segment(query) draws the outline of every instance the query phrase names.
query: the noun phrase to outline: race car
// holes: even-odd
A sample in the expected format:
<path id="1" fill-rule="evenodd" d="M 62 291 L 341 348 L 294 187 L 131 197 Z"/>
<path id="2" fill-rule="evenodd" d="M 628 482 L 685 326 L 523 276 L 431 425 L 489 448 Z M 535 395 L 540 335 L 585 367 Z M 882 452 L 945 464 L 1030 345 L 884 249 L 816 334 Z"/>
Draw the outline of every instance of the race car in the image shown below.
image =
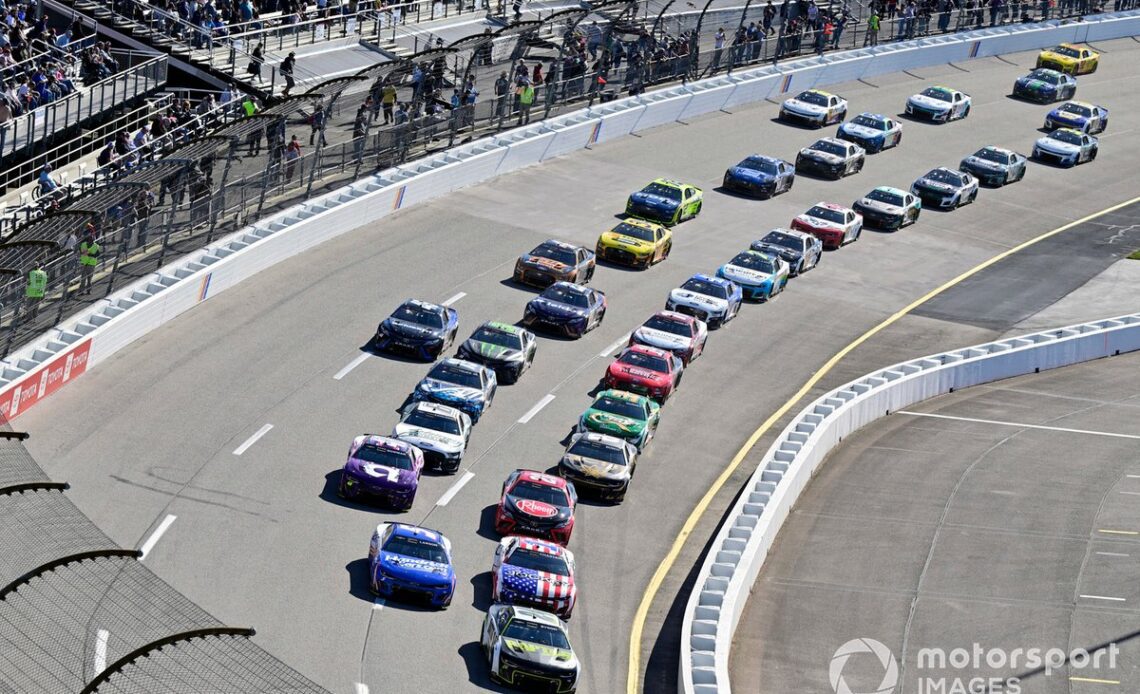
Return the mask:
<path id="1" fill-rule="evenodd" d="M 816 127 L 822 127 L 829 124 L 842 122 L 846 117 L 848 105 L 846 100 L 838 96 L 821 90 L 810 89 L 784 101 L 779 112 L 779 118 L 784 121 L 804 123 Z"/>
<path id="2" fill-rule="evenodd" d="M 1107 127 L 1109 114 L 1108 109 L 1083 102 L 1069 101 L 1054 109 L 1047 114 L 1044 123 L 1044 128 L 1049 131 L 1062 127 L 1072 128 L 1088 134 L 1097 134 L 1105 131 Z"/>
<path id="3" fill-rule="evenodd" d="M 557 332 L 561 332 L 570 337 L 580 337 L 590 330 L 601 324 L 605 316 L 607 305 L 605 294 L 599 290 L 566 282 L 559 282 L 547 288 L 542 294 L 528 302 L 525 308 L 523 322 L 528 327 L 543 327 Z"/>
<path id="4" fill-rule="evenodd" d="M 558 281 L 564 281 L 585 284 L 592 279 L 595 269 L 595 254 L 583 247 L 551 239 L 540 244 L 531 251 L 520 256 L 516 262 L 512 279 L 519 283 L 544 288 Z"/>
<path id="5" fill-rule="evenodd" d="M 942 167 L 930 171 L 912 184 L 911 193 L 919 197 L 923 205 L 943 209 L 955 209 L 963 205 L 974 202 L 977 196 L 979 187 L 978 179 L 966 172 Z"/>
<path id="6" fill-rule="evenodd" d="M 422 401 L 409 404 L 403 411 L 399 422 L 391 433 L 393 437 L 411 444 L 421 451 L 425 465 L 439 469 L 446 473 L 454 473 L 459 469 L 472 429 L 472 421 L 469 415 L 455 408 L 430 402 Z"/>
<path id="7" fill-rule="evenodd" d="M 573 484 L 562 478 L 537 471 L 520 469 L 512 472 L 503 483 L 500 501 L 496 511 L 494 525 L 496 532 L 502 535 L 528 535 L 547 539 L 562 545 L 568 544 L 574 525 L 574 515 L 577 497 Z"/>
<path id="8" fill-rule="evenodd" d="M 413 401 L 432 401 L 458 409 L 469 415 L 473 422 L 477 422 L 485 410 L 491 405 L 497 389 L 497 379 L 494 371 L 480 364 L 455 358 L 447 358 L 431 368 L 428 373 L 416 386 L 412 395 Z"/>
<path id="9" fill-rule="evenodd" d="M 1027 158 L 1023 155 L 1008 149 L 994 146 L 986 146 L 961 161 L 959 169 L 975 176 L 981 181 L 988 185 L 999 186 L 1022 180 L 1025 174 L 1027 166 Z"/>
<path id="10" fill-rule="evenodd" d="M 618 437 L 595 433 L 578 433 L 573 435 L 558 466 L 559 474 L 572 482 L 580 493 L 590 493 L 600 498 L 620 502 L 624 499 L 636 466 L 638 451 L 632 444 Z"/>
<path id="11" fill-rule="evenodd" d="M 881 186 L 874 189 L 854 203 L 853 208 L 863 219 L 866 225 L 885 230 L 899 229 L 917 221 L 921 211 L 922 204 L 920 199 L 912 193 L 888 186 Z"/>
<path id="12" fill-rule="evenodd" d="M 667 228 L 657 224 L 637 219 L 631 218 L 620 222 L 610 230 L 603 233 L 598 239 L 595 251 L 597 258 L 618 264 L 647 269 L 656 263 L 668 258 L 672 245 L 672 232 Z"/>
<path id="13" fill-rule="evenodd" d="M 631 333 L 629 345 L 639 344 L 669 351 L 679 357 L 686 366 L 702 354 L 707 341 L 708 329 L 704 322 L 692 316 L 673 311 L 659 311 Z"/>
<path id="14" fill-rule="evenodd" d="M 522 688 L 538 688 L 556 694 L 573 694 L 576 690 L 580 666 L 569 639 L 566 624 L 555 615 L 531 608 L 513 605 L 495 604 L 488 609 L 481 631 L 481 646 L 487 659 L 491 680 Z"/>
<path id="15" fill-rule="evenodd" d="M 702 207 L 703 193 L 701 189 L 694 186 L 667 179 L 660 178 L 655 180 L 639 191 L 630 195 L 627 202 L 626 214 L 632 217 L 654 221 L 670 226 L 674 225 L 698 215 Z"/>
<path id="16" fill-rule="evenodd" d="M 767 254 L 749 249 L 739 253 L 717 269 L 717 276 L 731 281 L 739 286 L 745 299 L 766 301 L 775 297 L 786 287 L 790 274 L 790 266 L 776 254 Z"/>
<path id="17" fill-rule="evenodd" d="M 1076 79 L 1069 75 L 1054 70 L 1041 68 L 1032 71 L 1027 75 L 1019 78 L 1015 81 L 1012 96 L 1041 103 L 1046 103 L 1071 99 L 1075 94 L 1077 86 Z"/>
<path id="18" fill-rule="evenodd" d="M 427 361 L 434 361 L 451 345 L 455 338 L 458 326 L 458 312 L 452 308 L 412 299 L 404 302 L 387 318 L 380 323 L 370 345 L 373 350 L 408 353 Z"/>
<path id="19" fill-rule="evenodd" d="M 627 346 L 620 355 L 608 367 L 604 380 L 605 388 L 628 391 L 645 395 L 663 404 L 675 391 L 683 376 L 684 364 L 682 360 L 671 352 L 642 345 Z"/>
<path id="20" fill-rule="evenodd" d="M 848 243 L 858 240 L 863 226 L 863 217 L 853 210 L 834 203 L 820 202 L 792 220 L 791 229 L 807 233 L 819 238 L 824 249 L 836 249 Z"/>
<path id="21" fill-rule="evenodd" d="M 905 108 L 906 114 L 915 117 L 927 118 L 936 122 L 948 122 L 954 120 L 966 118 L 969 114 L 972 102 L 970 96 L 958 90 L 940 86 L 932 86 L 908 98 Z"/>
<path id="22" fill-rule="evenodd" d="M 642 453 L 654 435 L 659 422 L 660 404 L 645 396 L 619 390 L 605 390 L 598 394 L 590 407 L 581 415 L 576 428 L 577 433 L 595 432 L 618 437 L 628 441 Z"/>
<path id="23" fill-rule="evenodd" d="M 512 535 L 502 538 L 496 549 L 492 570 L 492 600 L 497 603 L 527 606 L 554 613 L 566 621 L 571 618 L 577 595 L 574 577 L 574 557 L 571 551 L 560 545 L 535 538 L 530 538 Z"/>
<path id="24" fill-rule="evenodd" d="M 484 365 L 494 370 L 498 381 L 506 384 L 515 383 L 524 371 L 530 367 L 534 360 L 537 348 L 537 340 L 532 332 L 514 325 L 495 321 L 487 321 L 477 328 L 467 340 L 461 344 L 457 352 L 459 359 Z"/>
<path id="25" fill-rule="evenodd" d="M 902 127 L 898 121 L 880 114 L 862 113 L 839 127 L 836 137 L 859 145 L 868 153 L 877 153 L 883 150 L 900 144 L 902 136 Z"/>
<path id="26" fill-rule="evenodd" d="M 381 501 L 398 510 L 407 510 L 412 507 L 424 464 L 422 452 L 412 444 L 389 437 L 370 435 L 362 435 L 355 438 L 351 444 L 338 486 L 338 493 L 342 498 L 351 499 L 369 498 Z"/>
<path id="27" fill-rule="evenodd" d="M 1043 162 L 1054 163 L 1067 167 L 1075 166 L 1081 163 L 1094 160 L 1098 154 L 1099 142 L 1097 138 L 1073 129 L 1065 128 L 1060 128 L 1047 135 L 1038 139 L 1035 143 L 1032 153 L 1034 159 Z"/>
<path id="28" fill-rule="evenodd" d="M 805 148 L 800 150 L 796 158 L 795 167 L 797 173 L 809 173 L 832 178 L 837 180 L 847 175 L 859 172 L 865 164 L 866 151 L 859 145 L 836 138 L 822 138 Z"/>
<path id="29" fill-rule="evenodd" d="M 442 609 L 451 605 L 456 581 L 452 560 L 450 540 L 437 531 L 409 524 L 394 522 L 379 523 L 369 543 L 370 589 L 373 594 L 387 598 L 403 596 L 425 599 L 433 606 Z"/>
<path id="30" fill-rule="evenodd" d="M 795 169 L 791 163 L 781 159 L 753 154 L 744 159 L 736 165 L 726 170 L 723 180 L 724 189 L 764 198 L 770 198 L 782 192 L 790 191 L 794 185 Z"/>
<path id="31" fill-rule="evenodd" d="M 677 289 L 671 290 L 665 305 L 666 310 L 688 314 L 706 323 L 709 328 L 714 329 L 721 327 L 734 318 L 738 313 L 743 300 L 740 286 L 719 277 L 697 274 L 691 277 Z"/>
<path id="32" fill-rule="evenodd" d="M 817 266 L 822 256 L 823 245 L 819 238 L 802 231 L 779 228 L 770 231 L 763 237 L 750 245 L 750 250 L 777 255 L 789 265 L 791 277 L 795 277 Z"/>
<path id="33" fill-rule="evenodd" d="M 1041 51 L 1038 56 L 1035 67 L 1042 68 L 1047 68 L 1074 75 L 1089 74 L 1095 72 L 1099 64 L 1099 54 L 1086 46 L 1063 43 L 1054 48 Z"/>

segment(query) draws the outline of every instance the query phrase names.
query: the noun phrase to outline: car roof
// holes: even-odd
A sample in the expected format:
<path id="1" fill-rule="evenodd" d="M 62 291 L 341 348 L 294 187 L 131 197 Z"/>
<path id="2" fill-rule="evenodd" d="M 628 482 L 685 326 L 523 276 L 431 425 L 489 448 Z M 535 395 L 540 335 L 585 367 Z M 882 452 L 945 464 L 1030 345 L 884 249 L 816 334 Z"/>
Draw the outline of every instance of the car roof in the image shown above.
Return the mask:
<path id="1" fill-rule="evenodd" d="M 818 202 L 810 207 L 803 214 L 807 215 L 810 211 L 811 207 L 822 207 L 826 209 L 843 212 L 850 211 L 850 208 L 844 206 L 836 203 L 824 202 Z"/>
<path id="2" fill-rule="evenodd" d="M 1075 100 L 1071 100 L 1057 106 L 1055 110 L 1059 109 L 1067 105 L 1072 105 L 1092 109 L 1100 108 L 1093 104 L 1087 102 Z"/>
<path id="3" fill-rule="evenodd" d="M 394 536 L 407 537 L 444 544 L 444 538 L 442 534 L 437 531 L 419 526 L 400 522 L 389 522 Z"/>
<path id="4" fill-rule="evenodd" d="M 947 87 L 940 85 L 930 85 L 927 89 L 932 89 L 944 91 L 950 93 L 957 93 L 959 90 Z"/>
<path id="5" fill-rule="evenodd" d="M 697 280 L 709 283 L 710 284 L 727 288 L 731 286 L 732 283 L 725 279 L 700 273 L 692 275 L 689 279 L 692 280 Z"/>
<path id="6" fill-rule="evenodd" d="M 532 253 L 540 248 L 546 247 L 551 248 L 556 248 L 562 250 L 575 250 L 579 248 L 577 245 L 555 239 L 549 239 L 537 245 L 531 252 Z"/>
<path id="7" fill-rule="evenodd" d="M 627 347 L 623 352 L 634 352 L 644 354 L 648 356 L 653 356 L 667 359 L 672 355 L 668 351 L 653 347 L 640 344 L 635 344 Z"/>
<path id="8" fill-rule="evenodd" d="M 779 233 L 785 235 L 808 240 L 816 238 L 810 234 L 798 230 L 794 230 L 781 227 L 777 227 L 765 232 L 764 236 L 760 239 L 761 241 L 769 235 L 773 233 Z"/>
<path id="9" fill-rule="evenodd" d="M 655 313 L 654 316 L 657 317 L 678 322 L 690 323 L 695 323 L 697 319 L 695 317 L 675 311 L 662 310 Z"/>
<path id="10" fill-rule="evenodd" d="M 1065 76 L 1065 74 L 1057 70 L 1049 68 L 1036 68 L 1027 74 L 1031 75 L 1035 73 L 1048 73 L 1052 75 Z"/>
<path id="11" fill-rule="evenodd" d="M 564 631 L 564 627 L 562 621 L 554 614 L 533 608 L 516 605 L 509 605 L 508 609 L 511 619 L 520 619 L 525 621 L 539 623 L 556 627 Z"/>
<path id="12" fill-rule="evenodd" d="M 558 556 L 565 556 L 566 553 L 565 548 L 555 543 L 535 538 L 519 536 L 517 540 L 517 547 L 528 550 Z"/>
<path id="13" fill-rule="evenodd" d="M 650 185 L 654 183 L 664 185 L 671 187 L 680 188 L 686 185 L 673 179 L 661 178 L 657 178 L 652 181 Z"/>
<path id="14" fill-rule="evenodd" d="M 409 453 L 412 447 L 411 444 L 395 438 L 387 436 L 375 435 L 364 435 L 360 444 L 361 446 L 366 445 L 370 445 L 375 447 L 400 453 Z"/>
<path id="15" fill-rule="evenodd" d="M 408 299 L 400 306 L 410 306 L 431 311 L 437 313 L 446 313 L 447 308 L 441 305 L 436 304 L 417 299 Z"/>
<path id="16" fill-rule="evenodd" d="M 979 151 L 988 150 L 1008 155 L 1011 155 L 1015 153 L 1013 150 L 1006 148 L 994 145 L 987 145 L 979 149 Z"/>
<path id="17" fill-rule="evenodd" d="M 767 155 L 755 154 L 746 155 L 745 160 L 750 159 L 757 159 L 763 161 L 774 163 L 779 163 L 785 161 L 780 158 Z"/>
<path id="18" fill-rule="evenodd" d="M 518 326 L 497 321 L 487 321 L 483 323 L 481 327 L 507 333 L 514 335 L 521 335 L 526 331 Z"/>
<path id="19" fill-rule="evenodd" d="M 952 169 L 944 166 L 940 166 L 933 169 L 926 174 L 928 176 L 933 173 L 939 171 L 951 174 L 958 175 L 964 173 L 956 169 Z"/>
<path id="20" fill-rule="evenodd" d="M 593 432 L 587 432 L 574 435 L 570 445 L 579 440 L 583 440 L 608 446 L 615 448 L 624 448 L 626 442 L 622 439 L 614 436 Z"/>
<path id="21" fill-rule="evenodd" d="M 624 224 L 649 230 L 664 229 L 661 225 L 653 223 L 648 221 L 630 217 L 621 221 L 617 225 L 609 231 L 616 231 L 618 227 Z"/>
<path id="22" fill-rule="evenodd" d="M 453 367 L 457 369 L 471 373 L 481 373 L 489 369 L 483 365 L 453 357 L 449 357 L 438 363 Z"/>
<path id="23" fill-rule="evenodd" d="M 1051 137 L 1056 134 L 1060 132 L 1064 132 L 1079 136 L 1086 134 L 1079 130 L 1072 128 L 1066 127 L 1064 128 L 1057 128 L 1046 137 Z"/>
<path id="24" fill-rule="evenodd" d="M 869 112 L 864 112 L 859 114 L 859 116 L 872 118 L 879 120 L 888 120 L 888 117 L 882 114 L 875 113 Z"/>
<path id="25" fill-rule="evenodd" d="M 557 287 L 574 293 L 585 295 L 591 293 L 591 289 L 585 285 L 577 284 L 565 281 L 560 281 L 550 285 L 549 289 Z"/>
<path id="26" fill-rule="evenodd" d="M 873 190 L 880 191 L 898 195 L 905 195 L 906 192 L 898 188 L 887 186 L 878 186 Z"/>
<path id="27" fill-rule="evenodd" d="M 459 418 L 461 411 L 453 407 L 428 401 L 415 401 L 405 412 L 420 411 L 453 418 Z"/>
<path id="28" fill-rule="evenodd" d="M 603 398 L 607 397 L 628 402 L 637 403 L 642 403 L 648 400 L 648 397 L 627 391 L 616 389 L 608 389 L 599 393 L 595 399 L 595 402 Z"/>
<path id="29" fill-rule="evenodd" d="M 805 90 L 806 93 L 813 93 L 828 97 L 835 96 L 835 95 L 829 92 L 822 90 L 813 88 Z"/>
<path id="30" fill-rule="evenodd" d="M 818 139 L 810 145 L 808 145 L 808 149 L 813 146 L 824 142 L 834 144 L 840 145 L 845 147 L 851 144 L 847 141 L 837 138 L 833 137 L 823 137 Z"/>
<path id="31" fill-rule="evenodd" d="M 516 471 L 518 476 L 516 481 L 526 481 L 546 486 L 562 489 L 567 488 L 567 483 L 565 479 L 558 476 L 535 470 L 520 469 Z"/>

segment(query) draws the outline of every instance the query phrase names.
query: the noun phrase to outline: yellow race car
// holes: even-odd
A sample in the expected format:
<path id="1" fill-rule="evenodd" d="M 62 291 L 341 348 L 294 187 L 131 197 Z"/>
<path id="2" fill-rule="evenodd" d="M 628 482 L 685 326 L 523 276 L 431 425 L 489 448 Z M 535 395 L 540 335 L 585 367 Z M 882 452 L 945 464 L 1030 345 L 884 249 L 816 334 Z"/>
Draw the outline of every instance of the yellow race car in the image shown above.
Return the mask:
<path id="1" fill-rule="evenodd" d="M 603 233 L 598 239 L 595 252 L 598 259 L 605 260 L 613 263 L 646 269 L 657 262 L 665 260 L 671 251 L 672 241 L 672 234 L 670 230 L 660 225 L 638 219 L 630 218 L 619 223 L 612 229 Z"/>
<path id="2" fill-rule="evenodd" d="M 1086 46 L 1063 43 L 1052 49 L 1043 50 L 1039 55 L 1036 64 L 1036 68 L 1048 68 L 1072 75 L 1090 74 L 1097 70 L 1100 55 Z"/>

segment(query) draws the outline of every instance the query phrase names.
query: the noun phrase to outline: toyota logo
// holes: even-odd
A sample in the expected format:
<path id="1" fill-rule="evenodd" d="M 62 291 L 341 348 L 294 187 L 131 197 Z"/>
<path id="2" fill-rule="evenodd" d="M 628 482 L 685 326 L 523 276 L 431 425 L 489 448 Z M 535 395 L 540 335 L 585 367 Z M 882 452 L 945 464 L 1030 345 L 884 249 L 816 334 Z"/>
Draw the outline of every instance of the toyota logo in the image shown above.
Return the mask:
<path id="1" fill-rule="evenodd" d="M 890 649 L 879 641 L 867 638 L 861 638 L 848 641 L 837 649 L 832 658 L 829 669 L 829 679 L 835 694 L 889 694 L 894 691 L 898 682 L 898 668 L 897 663 Z M 843 677 L 843 670 L 851 656 L 860 654 L 872 654 L 878 659 L 884 671 L 883 677 L 877 688 L 865 691 L 853 691 Z"/>

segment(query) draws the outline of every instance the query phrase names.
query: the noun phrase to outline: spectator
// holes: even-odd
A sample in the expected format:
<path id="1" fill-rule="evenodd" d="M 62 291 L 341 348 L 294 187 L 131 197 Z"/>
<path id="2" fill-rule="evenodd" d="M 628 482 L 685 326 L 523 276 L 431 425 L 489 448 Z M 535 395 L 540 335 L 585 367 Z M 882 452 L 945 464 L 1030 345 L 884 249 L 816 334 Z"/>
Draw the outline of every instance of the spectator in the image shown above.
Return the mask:
<path id="1" fill-rule="evenodd" d="M 777 11 L 773 4 L 772 0 L 768 0 L 768 1 L 763 10 L 763 27 L 765 34 L 770 35 L 773 33 L 773 22 L 776 15 Z"/>
<path id="2" fill-rule="evenodd" d="M 394 115 L 394 123 L 398 125 L 405 124 L 409 121 L 409 115 L 406 104 L 402 103 L 399 103 Z"/>
<path id="3" fill-rule="evenodd" d="M 91 225 L 88 225 L 83 241 L 79 245 L 81 280 L 79 288 L 79 295 L 85 295 L 90 294 L 93 275 L 101 250 L 100 246 L 95 240 Z"/>
<path id="4" fill-rule="evenodd" d="M 37 259 L 28 275 L 25 296 L 25 320 L 31 320 L 35 318 L 47 289 L 48 275 L 42 268 L 43 262 Z"/>
<path id="5" fill-rule="evenodd" d="M 310 142 L 310 146 L 314 146 L 314 140 L 319 132 L 319 146 L 324 147 L 327 143 L 325 136 L 325 128 L 327 117 L 326 111 L 322 100 L 318 100 L 315 106 L 315 109 L 310 122 L 311 127 Z"/>
<path id="6" fill-rule="evenodd" d="M 518 97 L 519 113 L 516 125 L 529 124 L 530 116 L 530 112 L 534 102 L 535 96 L 535 91 L 533 86 L 527 78 L 524 78 L 516 90 L 516 94 Z"/>
<path id="7" fill-rule="evenodd" d="M 286 166 L 285 170 L 286 182 L 290 181 L 294 173 L 295 166 L 297 161 L 301 156 L 301 146 L 296 135 L 293 135 L 289 144 L 286 149 L 285 154 Z"/>
<path id="8" fill-rule="evenodd" d="M 393 118 L 393 109 L 397 101 L 397 90 L 394 84 L 387 82 L 381 90 L 381 106 L 383 113 L 385 125 L 391 123 Z"/>
<path id="9" fill-rule="evenodd" d="M 502 71 L 494 84 L 494 92 L 496 97 L 495 108 L 495 117 L 502 118 L 507 114 L 507 106 L 508 94 L 510 90 L 510 81 L 508 80 L 506 71 Z"/>
<path id="10" fill-rule="evenodd" d="M 542 67 L 541 63 L 536 61 L 533 68 L 531 79 L 532 83 L 536 85 L 544 83 L 543 76 Z"/>
<path id="11" fill-rule="evenodd" d="M 291 51 L 286 58 L 279 66 L 279 71 L 283 76 L 287 85 L 283 91 L 283 96 L 289 96 L 289 93 L 295 84 L 294 77 L 294 71 L 296 59 L 295 52 Z"/>
<path id="12" fill-rule="evenodd" d="M 41 196 L 49 195 L 55 192 L 60 187 L 51 175 L 52 169 L 51 164 L 45 164 L 41 170 L 38 177 L 39 192 Z"/>
<path id="13" fill-rule="evenodd" d="M 714 52 L 711 67 L 713 74 L 719 68 L 722 57 L 726 36 L 723 27 L 717 29 L 717 31 L 714 36 Z"/>
<path id="14" fill-rule="evenodd" d="M 353 135 L 355 155 L 358 160 L 362 157 L 368 126 L 370 119 L 367 104 L 362 104 L 359 109 L 354 120 L 353 129 Z"/>
<path id="15" fill-rule="evenodd" d="M 601 29 L 598 25 L 596 21 L 592 21 L 590 25 L 587 27 L 586 40 L 587 51 L 592 59 L 596 59 L 598 49 L 603 41 L 603 34 Z M 539 80 L 535 80 L 535 83 L 539 83 Z"/>
<path id="16" fill-rule="evenodd" d="M 254 48 L 251 55 L 251 59 L 247 67 L 247 71 L 251 76 L 251 82 L 254 78 L 259 82 L 263 81 L 262 72 L 262 65 L 264 61 L 263 44 L 259 42 Z"/>
<path id="17" fill-rule="evenodd" d="M 880 26 L 880 18 L 877 10 L 872 9 L 871 14 L 868 20 L 863 46 L 874 46 L 878 44 L 878 34 Z"/>

